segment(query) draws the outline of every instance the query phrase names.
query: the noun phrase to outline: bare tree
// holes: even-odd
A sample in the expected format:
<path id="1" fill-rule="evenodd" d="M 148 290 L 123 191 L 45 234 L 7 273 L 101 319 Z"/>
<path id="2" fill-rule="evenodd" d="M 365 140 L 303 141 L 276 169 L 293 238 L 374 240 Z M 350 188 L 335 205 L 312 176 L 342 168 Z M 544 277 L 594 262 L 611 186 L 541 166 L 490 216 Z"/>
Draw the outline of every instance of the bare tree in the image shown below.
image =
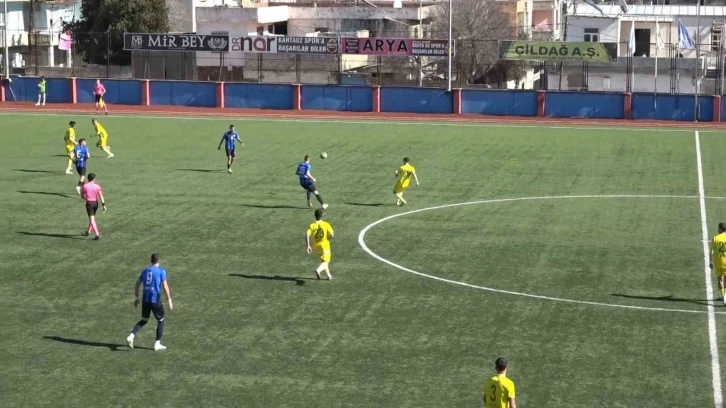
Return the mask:
<path id="1" fill-rule="evenodd" d="M 511 16 L 504 11 L 500 2 L 492 0 L 457 0 L 452 2 L 452 36 L 456 41 L 455 55 L 456 71 L 459 77 L 458 81 L 464 80 L 470 83 L 490 82 L 491 71 L 495 70 L 499 78 L 495 82 L 501 83 L 502 70 L 504 71 L 505 79 L 511 68 L 498 63 L 498 40 L 509 40 L 518 38 L 517 29 L 511 22 Z M 436 9 L 433 16 L 432 29 L 435 38 L 448 38 L 448 29 L 449 11 L 448 2 L 442 2 Z"/>

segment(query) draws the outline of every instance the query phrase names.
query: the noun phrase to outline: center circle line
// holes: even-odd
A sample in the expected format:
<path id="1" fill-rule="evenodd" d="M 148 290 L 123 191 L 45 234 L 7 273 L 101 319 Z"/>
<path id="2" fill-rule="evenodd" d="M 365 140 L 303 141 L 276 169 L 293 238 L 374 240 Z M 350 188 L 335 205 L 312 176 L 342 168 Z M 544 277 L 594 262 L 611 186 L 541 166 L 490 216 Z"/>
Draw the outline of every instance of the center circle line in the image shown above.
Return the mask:
<path id="1" fill-rule="evenodd" d="M 560 196 L 545 196 L 510 198 L 491 199 L 441 205 L 408 211 L 387 216 L 371 223 L 363 228 L 358 235 L 358 243 L 365 252 L 377 260 L 400 270 L 423 277 L 446 283 L 492 292 L 544 300 L 586 305 L 610 307 L 634 310 L 705 314 L 708 310 L 694 310 L 663 308 L 616 304 L 554 297 L 520 292 L 477 285 L 439 277 L 414 270 L 391 261 L 377 254 L 368 247 L 365 241 L 365 235 L 372 228 L 387 221 L 407 215 L 441 209 L 471 205 L 524 201 L 579 199 L 620 199 L 639 198 L 662 199 L 698 199 L 698 196 L 678 195 L 632 195 L 621 194 L 617 195 L 582 195 Z M 722 199 L 726 197 L 704 197 L 708 199 Z M 713 313 L 722 315 L 726 313 L 717 311 Z"/>

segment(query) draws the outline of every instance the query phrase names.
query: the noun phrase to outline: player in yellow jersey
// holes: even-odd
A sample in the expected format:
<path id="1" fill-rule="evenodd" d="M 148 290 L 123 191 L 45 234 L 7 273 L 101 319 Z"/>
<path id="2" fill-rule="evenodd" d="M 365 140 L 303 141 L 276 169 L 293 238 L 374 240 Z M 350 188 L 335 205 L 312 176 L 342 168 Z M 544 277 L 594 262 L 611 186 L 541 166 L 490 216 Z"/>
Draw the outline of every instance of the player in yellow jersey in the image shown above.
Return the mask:
<path id="1" fill-rule="evenodd" d="M 718 223 L 718 234 L 714 236 L 712 240 L 710 257 L 711 261 L 710 266 L 715 273 L 719 280 L 719 287 L 721 291 L 721 298 L 726 306 L 726 289 L 725 285 L 726 275 L 726 223 Z"/>
<path id="2" fill-rule="evenodd" d="M 73 166 L 73 161 L 71 157 L 72 152 L 74 148 L 77 143 L 75 140 L 75 131 L 76 121 L 69 121 L 69 127 L 66 131 L 64 137 L 65 146 L 66 154 L 69 157 L 67 169 L 65 173 L 68 174 L 73 174 L 72 168 Z"/>
<path id="3" fill-rule="evenodd" d="M 100 123 L 97 119 L 93 118 L 92 121 L 96 134 L 99 139 L 96 145 L 98 147 L 106 153 L 107 153 L 107 158 L 111 158 L 115 156 L 111 151 L 108 145 L 108 134 L 104 127 Z"/>
<path id="4" fill-rule="evenodd" d="M 516 408 L 515 395 L 515 385 L 510 379 L 506 377 L 508 362 L 503 358 L 498 358 L 495 362 L 495 366 L 497 374 L 487 379 L 484 385 L 483 399 L 485 408 Z"/>
<path id="5" fill-rule="evenodd" d="M 311 235 L 313 239 L 316 251 L 320 257 L 321 263 L 315 271 L 317 279 L 320 279 L 320 273 L 325 270 L 328 280 L 332 280 L 332 276 L 329 269 L 329 264 L 331 260 L 331 255 L 330 242 L 333 238 L 334 232 L 331 225 L 327 222 L 322 220 L 323 213 L 323 209 L 318 209 L 314 212 L 316 221 L 310 224 L 306 232 L 306 237 L 307 253 L 310 254 L 313 250 L 311 246 Z"/>
<path id="6" fill-rule="evenodd" d="M 397 198 L 396 205 L 403 205 L 407 203 L 403 198 L 403 193 L 409 186 L 412 177 L 416 181 L 416 185 L 419 186 L 419 181 L 416 174 L 415 169 L 409 162 L 409 158 L 405 157 L 403 160 L 403 165 L 398 168 L 395 172 L 395 176 L 399 178 L 394 188 L 393 193 Z"/>

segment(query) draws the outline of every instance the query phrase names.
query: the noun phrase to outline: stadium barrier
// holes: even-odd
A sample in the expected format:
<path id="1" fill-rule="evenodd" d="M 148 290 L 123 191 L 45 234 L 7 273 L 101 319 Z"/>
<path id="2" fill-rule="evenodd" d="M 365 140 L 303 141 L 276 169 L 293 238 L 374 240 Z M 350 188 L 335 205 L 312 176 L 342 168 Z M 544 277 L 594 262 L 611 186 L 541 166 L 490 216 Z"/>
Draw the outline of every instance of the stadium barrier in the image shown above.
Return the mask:
<path id="1" fill-rule="evenodd" d="M 191 106 L 195 107 L 291 110 L 325 110 L 359 112 L 433 113 L 442 114 L 477 114 L 482 115 L 569 118 L 628 119 L 657 119 L 662 120 L 720 122 L 726 115 L 721 96 L 700 95 L 696 106 L 694 94 L 670 94 L 516 90 L 456 89 L 449 91 L 433 88 L 282 84 L 205 82 L 154 80 L 128 80 L 104 79 L 103 83 L 107 91 L 105 99 L 108 104 Z M 95 80 L 83 78 L 47 78 L 47 103 L 92 103 L 94 99 L 92 91 Z M 0 88 L 0 102 L 20 101 L 37 102 L 38 77 L 11 76 L 12 82 L 2 81 Z"/>

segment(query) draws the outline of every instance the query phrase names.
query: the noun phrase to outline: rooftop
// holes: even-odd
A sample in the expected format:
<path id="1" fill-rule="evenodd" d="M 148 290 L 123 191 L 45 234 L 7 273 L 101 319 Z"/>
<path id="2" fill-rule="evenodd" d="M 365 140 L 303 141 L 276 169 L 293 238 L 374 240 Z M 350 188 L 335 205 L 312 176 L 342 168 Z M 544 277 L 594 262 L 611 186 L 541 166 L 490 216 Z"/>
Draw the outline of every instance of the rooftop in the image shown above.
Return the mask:
<path id="1" fill-rule="evenodd" d="M 665 17 L 682 16 L 697 16 L 699 13 L 698 7 L 694 5 L 674 5 L 670 6 L 654 5 L 641 5 L 629 6 L 628 12 L 624 14 L 619 5 L 605 4 L 598 6 L 602 10 L 602 14 L 593 6 L 581 3 L 575 6 L 571 5 L 568 6 L 568 15 L 586 17 L 615 18 L 621 17 L 623 18 L 643 16 L 661 16 Z M 722 17 L 726 16 L 726 6 L 700 6 L 700 15 L 707 17 Z"/>

